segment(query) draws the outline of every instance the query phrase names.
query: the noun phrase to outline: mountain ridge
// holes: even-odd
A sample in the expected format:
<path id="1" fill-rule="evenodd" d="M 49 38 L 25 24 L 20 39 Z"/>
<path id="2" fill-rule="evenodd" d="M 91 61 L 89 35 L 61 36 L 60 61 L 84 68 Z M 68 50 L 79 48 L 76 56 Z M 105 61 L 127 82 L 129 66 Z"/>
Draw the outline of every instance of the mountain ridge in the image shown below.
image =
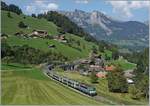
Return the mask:
<path id="1" fill-rule="evenodd" d="M 147 46 L 148 44 L 148 26 L 141 22 L 135 21 L 122 21 L 114 19 L 111 17 L 99 11 L 86 12 L 81 10 L 77 10 L 77 9 L 73 11 L 60 11 L 60 13 L 65 15 L 66 16 L 87 32 L 91 34 L 94 37 L 99 40 L 104 40 L 113 43 L 114 39 L 115 41 L 117 40 L 121 41 L 122 40 L 135 40 L 144 43 L 144 46 Z"/>

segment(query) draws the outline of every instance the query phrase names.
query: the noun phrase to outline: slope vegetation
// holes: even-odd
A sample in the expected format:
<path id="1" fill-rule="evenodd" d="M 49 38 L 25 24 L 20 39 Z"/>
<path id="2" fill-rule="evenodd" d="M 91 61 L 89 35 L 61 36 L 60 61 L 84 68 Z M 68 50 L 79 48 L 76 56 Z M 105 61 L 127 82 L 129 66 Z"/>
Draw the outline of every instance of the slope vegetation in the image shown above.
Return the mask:
<path id="1" fill-rule="evenodd" d="M 2 33 L 5 33 L 11 35 L 15 34 L 16 32 L 23 31 L 25 33 L 30 33 L 32 30 L 37 29 L 42 30 L 46 30 L 50 35 L 53 34 L 57 34 L 57 26 L 51 22 L 49 22 L 44 19 L 37 19 L 29 16 L 21 15 L 23 14 L 19 15 L 15 14 L 17 13 L 10 12 L 11 17 L 12 18 L 8 17 L 7 13 L 8 15 L 8 11 L 3 11 L 2 9 L 1 13 L 2 17 L 0 18 L 3 20 L 1 24 L 2 29 Z M 24 22 L 27 26 L 28 24 L 28 28 L 23 28 L 23 29 L 18 27 L 18 23 L 21 21 Z"/>
<path id="2" fill-rule="evenodd" d="M 32 38 L 28 38 L 18 37 L 14 35 L 17 32 L 23 31 L 25 33 L 31 33 L 33 29 L 45 30 L 49 33 L 47 34 L 54 36 L 58 34 L 59 33 L 57 30 L 57 26 L 51 22 L 48 21 L 44 19 L 39 19 L 28 16 L 20 15 L 10 12 L 12 18 L 8 17 L 7 13 L 9 13 L 6 11 L 2 11 L 2 33 L 8 34 L 9 36 L 6 40 L 11 46 L 15 46 L 18 45 L 18 46 L 27 44 L 28 45 L 35 48 L 40 49 L 47 52 L 51 50 L 52 51 L 59 53 L 60 53 L 65 56 L 66 56 L 71 59 L 84 58 L 88 56 L 90 51 L 91 51 L 93 45 L 97 46 L 93 43 L 91 43 L 86 41 L 82 38 L 72 34 L 67 33 L 65 35 L 68 40 L 73 40 L 73 42 L 70 42 L 70 46 L 67 44 L 56 41 L 52 39 L 51 40 L 47 39 L 38 38 L 36 39 Z M 18 24 L 21 20 L 22 21 L 30 27 L 28 28 L 20 28 L 19 29 Z M 51 45 L 53 44 L 57 47 L 53 49 L 48 48 L 49 45 Z M 81 43 L 77 45 L 77 42 Z"/>

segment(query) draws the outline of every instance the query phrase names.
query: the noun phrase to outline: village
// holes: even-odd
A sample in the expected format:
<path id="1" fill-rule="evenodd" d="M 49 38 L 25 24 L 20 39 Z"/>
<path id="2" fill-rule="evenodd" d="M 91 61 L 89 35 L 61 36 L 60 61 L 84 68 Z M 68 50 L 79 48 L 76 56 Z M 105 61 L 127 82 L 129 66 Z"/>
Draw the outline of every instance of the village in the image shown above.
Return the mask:
<path id="1" fill-rule="evenodd" d="M 85 59 L 80 59 L 69 63 L 67 62 L 60 64 L 59 63 L 59 68 L 60 68 L 64 70 L 64 72 L 72 71 L 73 72 L 77 72 L 81 75 L 86 76 L 90 76 L 92 72 L 95 72 L 97 78 L 107 78 L 107 73 L 109 72 L 113 72 L 113 71 L 115 67 L 114 65 L 110 64 L 106 64 L 106 62 L 105 57 L 99 54 L 98 54 L 91 52 L 89 55 L 89 57 Z M 26 34 L 22 32 L 18 32 L 14 34 L 17 36 L 22 37 L 27 39 L 30 38 L 35 38 L 33 39 L 40 38 L 47 38 L 52 39 L 59 42 L 63 43 L 67 43 L 68 42 L 66 38 L 65 39 L 65 35 L 60 33 L 60 34 L 52 36 L 49 37 L 48 32 L 45 30 L 33 30 L 32 33 Z M 125 72 L 124 70 L 124 75 L 126 78 L 127 83 L 130 84 L 134 84 L 134 81 L 132 79 L 134 75 L 133 74 L 133 70 L 126 70 Z M 50 45 L 48 45 L 48 48 L 54 48 L 57 46 L 53 44 Z"/>
<path id="2" fill-rule="evenodd" d="M 106 61 L 103 56 L 92 53 L 91 53 L 87 59 L 80 59 L 70 63 L 67 63 L 67 62 L 63 64 L 59 65 L 59 68 L 63 69 L 65 73 L 66 72 L 76 72 L 83 76 L 90 76 L 93 71 L 96 75 L 96 77 L 101 79 L 102 78 L 107 78 L 107 73 L 110 72 L 114 72 L 112 71 L 116 68 L 115 67 L 114 65 L 108 65 L 104 64 L 106 63 Z M 126 77 L 126 80 L 128 84 L 134 84 L 134 81 L 131 79 L 134 77 L 133 70 L 127 70 L 125 71 L 124 72 L 124 77 Z"/>

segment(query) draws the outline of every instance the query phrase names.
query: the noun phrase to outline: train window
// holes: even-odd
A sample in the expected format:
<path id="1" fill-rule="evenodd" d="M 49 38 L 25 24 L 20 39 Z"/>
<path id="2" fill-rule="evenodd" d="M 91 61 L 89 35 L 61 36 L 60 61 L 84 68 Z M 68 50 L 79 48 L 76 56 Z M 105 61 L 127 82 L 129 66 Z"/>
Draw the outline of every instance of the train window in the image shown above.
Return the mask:
<path id="1" fill-rule="evenodd" d="M 83 85 L 80 85 L 81 87 L 87 89 L 87 87 Z"/>

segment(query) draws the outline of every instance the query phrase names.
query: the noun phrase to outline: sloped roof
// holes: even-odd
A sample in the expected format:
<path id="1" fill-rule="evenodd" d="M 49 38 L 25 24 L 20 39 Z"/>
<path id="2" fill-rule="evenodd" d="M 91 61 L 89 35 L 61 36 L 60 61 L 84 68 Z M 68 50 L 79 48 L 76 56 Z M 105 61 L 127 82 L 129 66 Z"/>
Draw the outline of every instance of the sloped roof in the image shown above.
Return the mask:
<path id="1" fill-rule="evenodd" d="M 105 69 L 107 71 L 111 71 L 115 68 L 112 64 L 111 66 L 106 66 Z"/>
<path id="2" fill-rule="evenodd" d="M 102 72 L 100 72 L 95 75 L 99 78 L 105 78 L 106 77 L 106 73 Z"/>

